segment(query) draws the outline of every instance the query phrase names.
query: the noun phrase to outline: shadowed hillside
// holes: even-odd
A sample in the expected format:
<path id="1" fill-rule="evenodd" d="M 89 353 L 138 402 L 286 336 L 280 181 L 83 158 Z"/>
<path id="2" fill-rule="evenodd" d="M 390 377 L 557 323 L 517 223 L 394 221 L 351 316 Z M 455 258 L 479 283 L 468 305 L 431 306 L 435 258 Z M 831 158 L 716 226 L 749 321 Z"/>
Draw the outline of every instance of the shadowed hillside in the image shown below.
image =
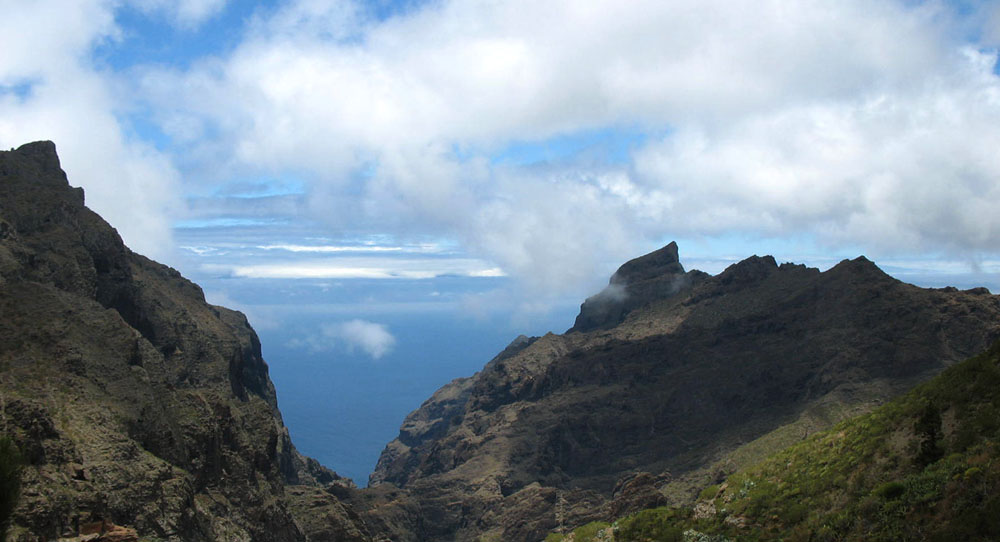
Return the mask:
<path id="1" fill-rule="evenodd" d="M 722 484 L 705 487 L 697 504 L 692 508 L 656 508 L 618 519 L 613 526 L 597 522 L 574 530 L 573 542 L 590 542 L 601 532 L 607 540 L 626 542 L 694 540 L 698 539 L 755 541 L 760 540 L 954 541 L 995 540 L 1000 538 L 1000 342 L 984 353 L 946 370 L 939 376 L 875 411 L 840 423 L 727 478 Z M 545 539 L 549 542 L 567 541 L 569 537 L 554 534 Z"/>
<path id="2" fill-rule="evenodd" d="M 985 290 L 923 289 L 892 279 L 864 257 L 844 261 L 826 272 L 755 255 L 714 276 L 682 268 L 675 243 L 622 265 L 603 291 L 585 301 L 573 327 L 565 334 L 517 338 L 478 373 L 447 384 L 404 420 L 399 437 L 388 444 L 365 491 L 296 452 L 283 425 L 257 337 L 242 314 L 206 303 L 201 289 L 174 270 L 129 251 L 113 228 L 84 206 L 83 190 L 70 187 L 51 143 L 39 141 L 0 155 L 0 429 L 13 440 L 25 460 L 21 498 L 10 534 L 18 541 L 48 540 L 110 529 L 120 540 L 385 541 L 542 540 L 547 534 L 664 505 L 680 507 L 649 520 L 663 524 L 698 520 L 697 526 L 720 533 L 812 532 L 833 519 L 790 508 L 799 498 L 830 511 L 863 493 L 876 495 L 857 508 L 841 508 L 854 519 L 897 513 L 882 532 L 866 523 L 837 524 L 835 533 L 914 536 L 909 523 L 957 495 L 946 480 L 966 480 L 992 492 L 993 472 L 975 461 L 992 456 L 993 409 L 961 405 L 957 393 L 980 394 L 977 382 L 960 379 L 904 409 L 903 416 L 865 425 L 849 449 L 865 455 L 828 481 L 811 460 L 819 445 L 845 450 L 835 436 L 812 437 L 786 460 L 838 490 L 825 493 L 813 486 L 784 490 L 806 480 L 768 463 L 747 471 L 761 460 L 847 418 L 872 410 L 957 362 L 983 350 L 1000 336 L 1000 300 Z M 920 493 L 925 474 L 939 487 L 933 498 Z M 690 511 L 699 494 L 715 510 Z M 978 509 L 993 513 L 993 501 L 984 496 Z M 992 529 L 982 513 L 968 521 Z"/>
<path id="3" fill-rule="evenodd" d="M 404 421 L 398 438 L 387 446 L 371 479 L 372 485 L 407 489 L 420 509 L 419 540 L 540 540 L 547 532 L 659 504 L 692 502 L 702 487 L 753 461 L 848 416 L 866 411 L 956 362 L 984 349 L 998 334 L 1000 302 L 986 290 L 922 289 L 893 279 L 864 257 L 842 262 L 826 272 L 755 256 L 733 265 L 717 276 L 682 269 L 674 244 L 621 266 L 605 290 L 584 302 L 575 325 L 566 334 L 518 339 L 474 376 L 447 384 Z"/>
<path id="4" fill-rule="evenodd" d="M 131 252 L 107 223 L 84 206 L 83 189 L 70 187 L 51 142 L 38 142 L 0 155 L 0 432 L 11 437 L 26 459 L 20 505 L 15 512 L 11 538 L 21 541 L 75 537 L 89 525 L 106 521 L 133 528 L 145 539 L 299 541 L 307 539 L 295 516 L 293 484 L 316 487 L 347 486 L 348 482 L 297 453 L 282 422 L 258 339 L 243 314 L 206 303 L 201 289 L 174 270 Z M 367 540 L 363 524 L 350 519 L 343 506 L 329 520 L 345 533 L 339 540 Z"/>

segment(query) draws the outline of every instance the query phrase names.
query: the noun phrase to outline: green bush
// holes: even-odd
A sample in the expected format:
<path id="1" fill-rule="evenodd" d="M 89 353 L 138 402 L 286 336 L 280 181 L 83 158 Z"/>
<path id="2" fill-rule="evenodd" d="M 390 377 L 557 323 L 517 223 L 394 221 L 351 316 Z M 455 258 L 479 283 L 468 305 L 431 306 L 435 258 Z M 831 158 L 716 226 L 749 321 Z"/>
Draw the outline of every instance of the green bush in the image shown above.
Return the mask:
<path id="1" fill-rule="evenodd" d="M 903 483 L 896 481 L 891 481 L 886 483 L 885 483 L 875 489 L 875 494 L 886 501 L 890 501 L 898 499 L 905 493 L 906 487 Z"/>
<path id="2" fill-rule="evenodd" d="M 704 500 L 710 500 L 715 498 L 718 493 L 719 489 L 719 485 L 710 485 L 701 491 L 699 495 L 699 499 Z"/>
<path id="3" fill-rule="evenodd" d="M 602 539 L 597 537 L 599 533 L 610 526 L 608 523 L 600 522 L 593 522 L 576 529 L 573 532 L 575 542 L 595 542 Z"/>
<path id="4" fill-rule="evenodd" d="M 655 509 L 644 510 L 619 522 L 619 527 L 615 539 L 624 542 L 680 542 L 683 538 L 687 514 L 678 510 L 660 507 Z"/>
<path id="5" fill-rule="evenodd" d="M 0 436 L 0 542 L 6 539 L 7 528 L 14 510 L 16 508 L 20 493 L 21 474 L 23 459 L 11 439 L 5 436 Z"/>

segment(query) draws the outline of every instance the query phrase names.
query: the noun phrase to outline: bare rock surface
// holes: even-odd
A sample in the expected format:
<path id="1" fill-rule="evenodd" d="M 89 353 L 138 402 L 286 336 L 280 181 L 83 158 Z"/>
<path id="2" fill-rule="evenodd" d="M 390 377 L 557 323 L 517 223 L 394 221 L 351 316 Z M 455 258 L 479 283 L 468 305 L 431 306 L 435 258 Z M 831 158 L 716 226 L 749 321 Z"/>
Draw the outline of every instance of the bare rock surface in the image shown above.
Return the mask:
<path id="1" fill-rule="evenodd" d="M 573 327 L 563 335 L 517 338 L 477 374 L 449 382 L 404 420 L 398 438 L 386 445 L 368 489 L 362 490 L 296 451 L 283 424 L 257 337 L 242 314 L 206 303 L 201 289 L 174 270 L 129 251 L 113 228 L 84 206 L 83 190 L 70 187 L 51 142 L 37 142 L 0 155 L 0 431 L 12 436 L 29 463 L 11 537 L 18 542 L 108 536 L 108 540 L 413 542 L 491 540 L 541 541 L 545 534 L 661 504 L 694 504 L 699 489 L 773 450 L 876 405 L 985 348 L 1000 336 L 1000 299 L 985 290 L 923 289 L 893 279 L 864 257 L 844 261 L 825 272 L 754 255 L 715 276 L 682 268 L 675 243 L 620 266 L 605 290 L 585 301 Z M 83 534 L 94 524 L 117 527 Z"/>
<path id="2" fill-rule="evenodd" d="M 826 427 L 848 415 L 871 408 L 952 364 L 985 349 L 1000 333 L 1000 300 L 985 290 L 924 289 L 893 279 L 864 257 L 844 261 L 824 272 L 801 265 L 779 264 L 771 256 L 751 257 L 714 276 L 683 269 L 675 243 L 622 265 L 602 292 L 584 301 L 574 326 L 565 334 L 518 340 L 472 377 L 447 384 L 404 421 L 399 437 L 387 446 L 370 481 L 374 487 L 390 486 L 405 491 L 421 519 L 414 540 L 540 540 L 548 533 L 664 503 L 694 503 L 697 490 L 776 445 Z"/>
<path id="3" fill-rule="evenodd" d="M 241 540 L 285 542 L 308 540 L 311 531 L 295 518 L 293 501 L 312 497 L 289 486 L 323 487 L 346 481 L 296 452 L 282 421 L 256 334 L 241 313 L 206 303 L 201 289 L 170 268 L 129 251 L 113 228 L 84 206 L 83 189 L 70 187 L 51 142 L 36 142 L 0 154 L 0 432 L 11 435 L 28 460 L 22 501 L 15 514 L 12 539 L 25 542 L 80 536 L 80 526 L 108 521 L 127 530 L 103 532 L 101 540 L 155 539 L 184 541 Z M 327 526 L 305 521 L 316 532 L 338 532 L 315 540 L 370 540 L 354 514 L 331 502 Z"/>

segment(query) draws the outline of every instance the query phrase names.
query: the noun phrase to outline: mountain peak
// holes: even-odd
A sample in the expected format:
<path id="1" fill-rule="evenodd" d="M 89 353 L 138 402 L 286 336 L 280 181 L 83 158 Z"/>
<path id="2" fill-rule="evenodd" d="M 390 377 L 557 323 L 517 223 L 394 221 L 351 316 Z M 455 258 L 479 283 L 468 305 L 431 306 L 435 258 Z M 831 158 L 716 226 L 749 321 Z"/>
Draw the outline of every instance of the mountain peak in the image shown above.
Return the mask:
<path id="1" fill-rule="evenodd" d="M 659 277 L 665 275 L 680 274 L 684 273 L 684 269 L 679 260 L 677 243 L 672 241 L 667 245 L 655 251 L 631 260 L 622 265 L 612 277 L 609 283 L 624 285 Z"/>
<path id="2" fill-rule="evenodd" d="M 874 263 L 863 255 L 851 260 L 844 259 L 829 270 L 835 274 L 844 274 L 862 276 L 874 278 L 892 278 Z"/>
<path id="3" fill-rule="evenodd" d="M 31 160 L 37 164 L 44 172 L 57 171 L 61 169 L 60 161 L 56 151 L 56 147 L 54 142 L 45 140 L 28 143 L 17 148 L 14 152 Z"/>
<path id="4" fill-rule="evenodd" d="M 581 310 L 571 331 L 585 331 L 611 327 L 621 322 L 627 314 L 635 309 L 658 299 L 669 297 L 690 284 L 690 276 L 679 262 L 677 242 L 672 242 L 658 250 L 631 260 L 622 265 L 611 278 L 607 287 L 597 294 L 588 298 L 581 306 Z M 694 274 L 702 274 L 695 270 Z"/>

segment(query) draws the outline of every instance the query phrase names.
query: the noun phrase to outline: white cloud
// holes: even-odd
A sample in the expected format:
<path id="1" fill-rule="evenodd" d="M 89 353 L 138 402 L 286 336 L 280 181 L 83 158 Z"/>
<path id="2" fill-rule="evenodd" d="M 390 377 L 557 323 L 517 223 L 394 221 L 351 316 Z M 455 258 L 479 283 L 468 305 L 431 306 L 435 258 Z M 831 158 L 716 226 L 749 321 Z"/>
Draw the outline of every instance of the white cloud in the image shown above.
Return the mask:
<path id="1" fill-rule="evenodd" d="M 318 334 L 291 340 L 288 345 L 295 348 L 304 348 L 314 352 L 328 351 L 338 346 L 353 352 L 356 348 L 376 360 L 391 352 L 397 341 L 385 325 L 358 319 L 348 321 L 321 325 Z"/>
<path id="2" fill-rule="evenodd" d="M 1000 204 L 991 149 L 995 149 L 999 84 L 991 70 L 995 55 L 964 50 L 946 5 L 937 3 L 867 2 L 573 2 L 435 2 L 407 15 L 374 22 L 355 3 L 290 2 L 268 19 L 258 19 L 248 37 L 231 55 L 185 71 L 147 70 L 138 89 L 156 105 L 167 126 L 187 119 L 221 134 L 207 167 L 239 163 L 269 171 L 305 171 L 314 215 L 336 227 L 361 223 L 399 231 L 424 230 L 461 239 L 464 245 L 540 291 L 574 288 L 658 240 L 674 235 L 740 231 L 778 237 L 793 232 L 880 250 L 1000 250 L 990 209 Z M 636 162 L 610 167 L 578 162 L 539 168 L 494 165 L 487 157 L 513 141 L 535 141 L 579 131 L 631 125 L 641 132 L 664 133 L 636 152 Z"/>
<path id="3" fill-rule="evenodd" d="M 260 245 L 257 248 L 265 250 L 279 250 L 292 252 L 319 253 L 365 252 L 372 252 L 376 253 L 385 252 L 399 252 L 404 250 L 404 247 L 394 246 L 376 246 L 334 245 L 309 245 L 287 244 Z"/>
<path id="4" fill-rule="evenodd" d="M 669 198 L 669 203 L 656 209 L 640 204 L 637 208 L 660 213 L 659 221 L 673 231 L 703 234 L 733 230 L 758 231 L 779 236 L 794 231 L 810 231 L 833 243 L 860 243 L 875 253 L 936 252 L 943 253 L 1000 250 L 1000 218 L 992 211 L 1000 202 L 1000 166 L 994 157 L 1000 141 L 1000 85 L 992 70 L 995 55 L 970 52 L 946 80 L 932 80 L 897 93 L 798 107 L 744 118 L 710 132 L 686 127 L 637 153 L 636 176 L 651 200 Z"/>
<path id="5" fill-rule="evenodd" d="M 66 3 L 53 0 L 43 0 L 36 2 L 15 2 L 3 7 L 4 16 L 0 20 L 0 86 L 22 88 L 22 92 L 0 92 L 0 148 L 15 147 L 30 141 L 45 139 L 55 141 L 63 168 L 68 173 L 70 184 L 85 187 L 88 205 L 116 227 L 130 246 L 139 252 L 158 258 L 169 258 L 171 243 L 168 215 L 179 206 L 176 170 L 165 156 L 150 146 L 127 138 L 119 122 L 121 103 L 113 84 L 90 64 L 89 54 L 98 43 L 116 39 L 120 30 L 114 24 L 112 2 L 96 0 Z"/>
<path id="6" fill-rule="evenodd" d="M 95 44 L 118 39 L 113 1 L 90 0 L 59 9 L 54 1 L 12 5 L 0 25 L 0 85 L 31 84 L 28 94 L 0 93 L 0 144 L 12 146 L 36 137 L 56 139 L 72 180 L 87 187 L 89 200 L 141 252 L 169 246 L 165 224 L 176 215 L 177 170 L 163 154 L 124 135 L 118 120 L 137 99 L 171 139 L 170 155 L 189 177 L 210 181 L 242 174 L 301 178 L 306 194 L 268 207 L 296 216 L 303 210 L 337 230 L 380 231 L 456 239 L 485 265 L 463 271 L 473 275 L 501 269 L 533 288 L 532 299 L 589 289 L 623 259 L 676 235 L 813 236 L 828 246 L 860 247 L 871 255 L 1000 253 L 1000 188 L 996 160 L 1000 83 L 995 73 L 996 6 L 977 8 L 976 17 L 959 20 L 947 3 L 860 0 L 780 2 L 742 0 L 493 2 L 485 0 L 431 2 L 404 14 L 378 21 L 357 1 L 293 0 L 255 14 L 237 46 L 222 56 L 207 56 L 182 69 L 150 66 L 121 75 L 94 69 L 90 54 Z M 647 136 L 614 165 L 574 156 L 555 164 L 515 165 L 490 160 L 508 145 L 622 127 Z M 139 7 L 183 25 L 201 24 L 225 8 L 223 0 L 137 0 Z M 248 266 L 242 276 L 293 276 L 289 266 Z M 343 269 L 317 264 L 305 270 L 318 276 L 343 276 Z M 357 266 L 370 276 L 399 276 L 381 266 Z M 411 268 L 408 276 L 432 276 L 435 270 Z M 982 35 L 982 43 L 969 43 L 965 35 Z"/>
<path id="7" fill-rule="evenodd" d="M 430 279 L 444 276 L 497 277 L 506 276 L 502 270 L 483 261 L 465 258 L 418 259 L 412 258 L 377 258 L 344 257 L 332 259 L 289 260 L 276 263 L 246 264 L 233 263 L 221 264 L 206 264 L 202 266 L 203 271 L 214 274 L 224 273 L 235 277 L 248 278 L 270 278 L 293 279 L 307 278 L 320 279 L 348 279 L 353 278 L 376 279 Z"/>

